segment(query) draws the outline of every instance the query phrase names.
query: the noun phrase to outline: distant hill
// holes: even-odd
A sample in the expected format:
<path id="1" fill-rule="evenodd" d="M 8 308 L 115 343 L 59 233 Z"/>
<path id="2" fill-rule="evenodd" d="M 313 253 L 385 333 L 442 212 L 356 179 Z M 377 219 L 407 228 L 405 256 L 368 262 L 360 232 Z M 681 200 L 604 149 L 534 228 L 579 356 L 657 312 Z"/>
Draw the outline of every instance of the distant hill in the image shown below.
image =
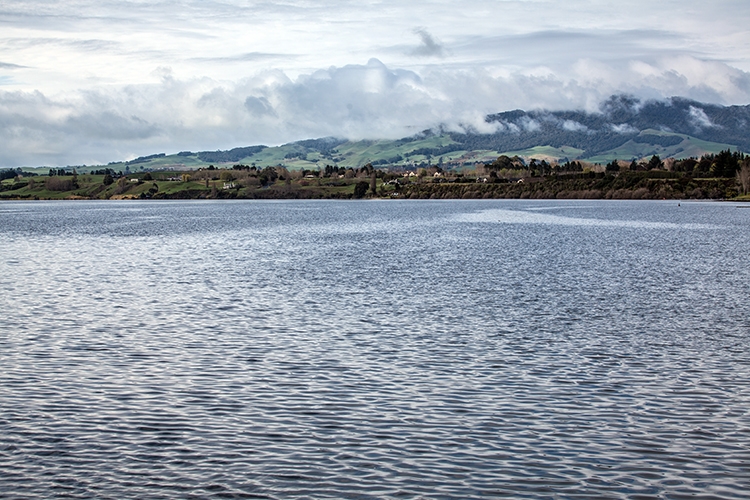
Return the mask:
<path id="1" fill-rule="evenodd" d="M 182 152 L 170 155 L 159 153 L 107 165 L 115 170 L 194 169 L 210 165 L 243 164 L 260 167 L 282 165 L 291 169 L 322 169 L 327 165 L 343 167 L 360 167 L 368 163 L 378 166 L 410 167 L 429 164 L 451 168 L 491 162 L 501 154 L 512 156 L 562 161 L 583 160 L 596 163 L 647 158 L 655 155 L 678 158 L 696 157 L 728 149 L 750 152 L 750 106 L 719 106 L 676 97 L 664 100 L 643 101 L 627 95 L 616 95 L 603 102 L 598 112 L 570 111 L 508 111 L 487 116 L 486 122 L 495 126 L 496 132 L 489 134 L 452 132 L 443 130 L 427 131 L 400 140 L 368 140 L 352 141 L 334 138 L 310 139 L 273 147 L 260 145 L 240 147 L 225 151 Z M 77 167 L 81 173 L 100 167 Z"/>
<path id="2" fill-rule="evenodd" d="M 612 97 L 603 103 L 598 114 L 579 111 L 510 111 L 487 116 L 486 121 L 497 126 L 497 132 L 490 134 L 450 134 L 451 138 L 468 149 L 522 150 L 544 145 L 559 148 L 566 146 L 582 150 L 579 159 L 633 159 L 653 154 L 683 158 L 713 151 L 717 147 L 750 151 L 750 106 L 717 106 L 677 97 L 665 100 L 641 101 L 632 97 L 620 95 Z"/>

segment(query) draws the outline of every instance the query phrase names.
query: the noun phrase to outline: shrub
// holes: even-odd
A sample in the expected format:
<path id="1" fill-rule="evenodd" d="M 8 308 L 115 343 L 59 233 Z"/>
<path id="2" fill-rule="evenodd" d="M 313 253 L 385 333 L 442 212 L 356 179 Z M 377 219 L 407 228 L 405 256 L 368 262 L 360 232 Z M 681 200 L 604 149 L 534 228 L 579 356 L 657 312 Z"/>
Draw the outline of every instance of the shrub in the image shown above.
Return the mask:
<path id="1" fill-rule="evenodd" d="M 369 188 L 369 183 L 365 181 L 360 181 L 355 185 L 354 192 L 354 197 L 357 198 L 361 198 L 365 196 L 366 195 Z"/>
<path id="2" fill-rule="evenodd" d="M 45 189 L 52 191 L 70 191 L 75 189 L 74 183 L 72 179 L 67 179 L 55 176 L 56 177 L 49 177 L 45 179 Z"/>

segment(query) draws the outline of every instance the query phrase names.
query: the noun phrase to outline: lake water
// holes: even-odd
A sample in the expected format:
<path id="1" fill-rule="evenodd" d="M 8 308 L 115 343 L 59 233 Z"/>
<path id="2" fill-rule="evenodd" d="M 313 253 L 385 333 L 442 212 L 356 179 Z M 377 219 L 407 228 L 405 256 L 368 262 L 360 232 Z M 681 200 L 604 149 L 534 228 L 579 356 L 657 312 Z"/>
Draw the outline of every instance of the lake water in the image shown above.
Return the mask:
<path id="1" fill-rule="evenodd" d="M 652 498 L 748 498 L 750 490 L 750 210 L 728 203 L 485 200 L 481 201 L 245 202 L 0 202 L 0 497 L 7 498 Z"/>

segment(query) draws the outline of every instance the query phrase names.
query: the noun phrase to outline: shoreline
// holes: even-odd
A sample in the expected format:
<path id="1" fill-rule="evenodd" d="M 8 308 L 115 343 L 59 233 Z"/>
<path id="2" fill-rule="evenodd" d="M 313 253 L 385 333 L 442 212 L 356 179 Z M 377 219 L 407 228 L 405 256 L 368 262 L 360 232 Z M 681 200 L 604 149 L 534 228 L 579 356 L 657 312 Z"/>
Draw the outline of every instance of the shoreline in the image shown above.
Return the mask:
<path id="1" fill-rule="evenodd" d="M 554 175 L 513 180 L 503 179 L 429 177 L 413 179 L 390 179 L 375 176 L 346 179 L 321 178 L 292 180 L 280 179 L 261 185 L 254 177 L 246 181 L 196 180 L 167 178 L 158 174 L 122 177 L 115 181 L 107 181 L 95 175 L 20 178 L 2 185 L 0 200 L 14 201 L 95 200 L 180 200 L 223 199 L 278 200 L 311 199 L 557 199 L 683 200 L 750 201 L 750 195 L 742 194 L 743 190 L 736 178 L 697 178 L 666 171 L 648 171 L 644 172 L 621 172 L 616 175 L 592 172 L 570 175 Z"/>

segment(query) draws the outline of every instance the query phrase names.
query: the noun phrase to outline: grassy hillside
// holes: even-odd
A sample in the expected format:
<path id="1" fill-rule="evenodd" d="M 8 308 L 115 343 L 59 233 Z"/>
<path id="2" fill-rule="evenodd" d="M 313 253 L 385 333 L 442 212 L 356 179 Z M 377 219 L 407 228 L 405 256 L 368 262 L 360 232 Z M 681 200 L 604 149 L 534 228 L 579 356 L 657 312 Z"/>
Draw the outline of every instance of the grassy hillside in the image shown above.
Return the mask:
<path id="1" fill-rule="evenodd" d="M 538 146 L 536 147 L 521 150 L 504 152 L 503 154 L 510 157 L 517 156 L 524 158 L 533 158 L 539 160 L 554 161 L 558 161 L 566 158 L 572 161 L 573 160 L 582 159 L 581 157 L 584 151 L 575 147 L 564 146 L 557 148 L 550 146 Z"/>
<path id="2" fill-rule="evenodd" d="M 342 167 L 359 168 L 367 164 L 409 167 L 425 163 L 437 164 L 441 156 L 444 162 L 452 162 L 456 165 L 481 161 L 491 161 L 501 153 L 494 151 L 453 151 L 436 157 L 428 152 L 456 144 L 448 135 L 438 135 L 415 140 L 374 140 L 344 141 L 328 151 L 305 145 L 308 140 L 272 147 L 263 147 L 260 151 L 225 162 L 202 159 L 203 154 L 190 152 L 137 159 L 126 162 L 117 162 L 104 166 L 75 166 L 76 170 L 81 174 L 104 168 L 110 168 L 116 171 L 136 173 L 141 171 L 156 170 L 170 170 L 179 171 L 203 168 L 213 165 L 217 167 L 223 167 L 235 164 L 253 165 L 259 168 L 271 166 L 282 166 L 292 170 L 322 170 L 327 165 Z M 29 169 L 40 174 L 47 173 L 45 168 Z"/>
<path id="3" fill-rule="evenodd" d="M 707 153 L 717 153 L 725 149 L 738 150 L 734 145 L 706 141 L 682 134 L 672 134 L 654 130 L 645 130 L 635 139 L 629 139 L 619 146 L 595 156 L 588 157 L 582 149 L 570 146 L 555 147 L 544 145 L 516 150 L 467 149 L 447 135 L 437 135 L 411 141 L 400 140 L 354 141 L 344 141 L 329 151 L 320 151 L 294 143 L 273 147 L 265 147 L 261 151 L 230 162 L 212 162 L 201 160 L 198 153 L 165 156 L 144 161 L 121 162 L 108 165 L 112 169 L 125 172 L 126 167 L 132 172 L 167 169 L 182 170 L 205 168 L 212 164 L 217 167 L 235 164 L 254 165 L 259 168 L 271 166 L 283 166 L 291 170 L 323 170 L 326 165 L 359 168 L 370 162 L 376 167 L 385 165 L 408 168 L 418 166 L 442 164 L 444 168 L 454 168 L 471 167 L 475 164 L 491 162 L 502 154 L 530 159 L 553 161 L 566 160 L 580 160 L 596 163 L 606 163 L 616 159 L 627 160 L 648 158 L 655 155 L 678 158 L 699 157 Z M 647 142 L 652 137 L 663 137 L 674 138 L 675 144 L 664 145 Z M 102 167 L 82 167 L 77 170 L 82 173 Z"/>
<path id="4" fill-rule="evenodd" d="M 646 129 L 640 133 L 635 140 L 630 139 L 618 147 L 603 153 L 584 159 L 593 163 L 605 163 L 615 160 L 621 160 L 642 159 L 657 155 L 663 158 L 670 158 L 681 159 L 693 157 L 697 158 L 705 154 L 715 154 L 727 149 L 737 151 L 737 146 L 728 144 L 705 141 L 683 134 L 672 133 L 651 129 Z M 674 145 L 667 142 L 663 144 L 655 143 L 656 138 L 674 138 Z M 638 138 L 645 138 L 643 141 Z"/>

